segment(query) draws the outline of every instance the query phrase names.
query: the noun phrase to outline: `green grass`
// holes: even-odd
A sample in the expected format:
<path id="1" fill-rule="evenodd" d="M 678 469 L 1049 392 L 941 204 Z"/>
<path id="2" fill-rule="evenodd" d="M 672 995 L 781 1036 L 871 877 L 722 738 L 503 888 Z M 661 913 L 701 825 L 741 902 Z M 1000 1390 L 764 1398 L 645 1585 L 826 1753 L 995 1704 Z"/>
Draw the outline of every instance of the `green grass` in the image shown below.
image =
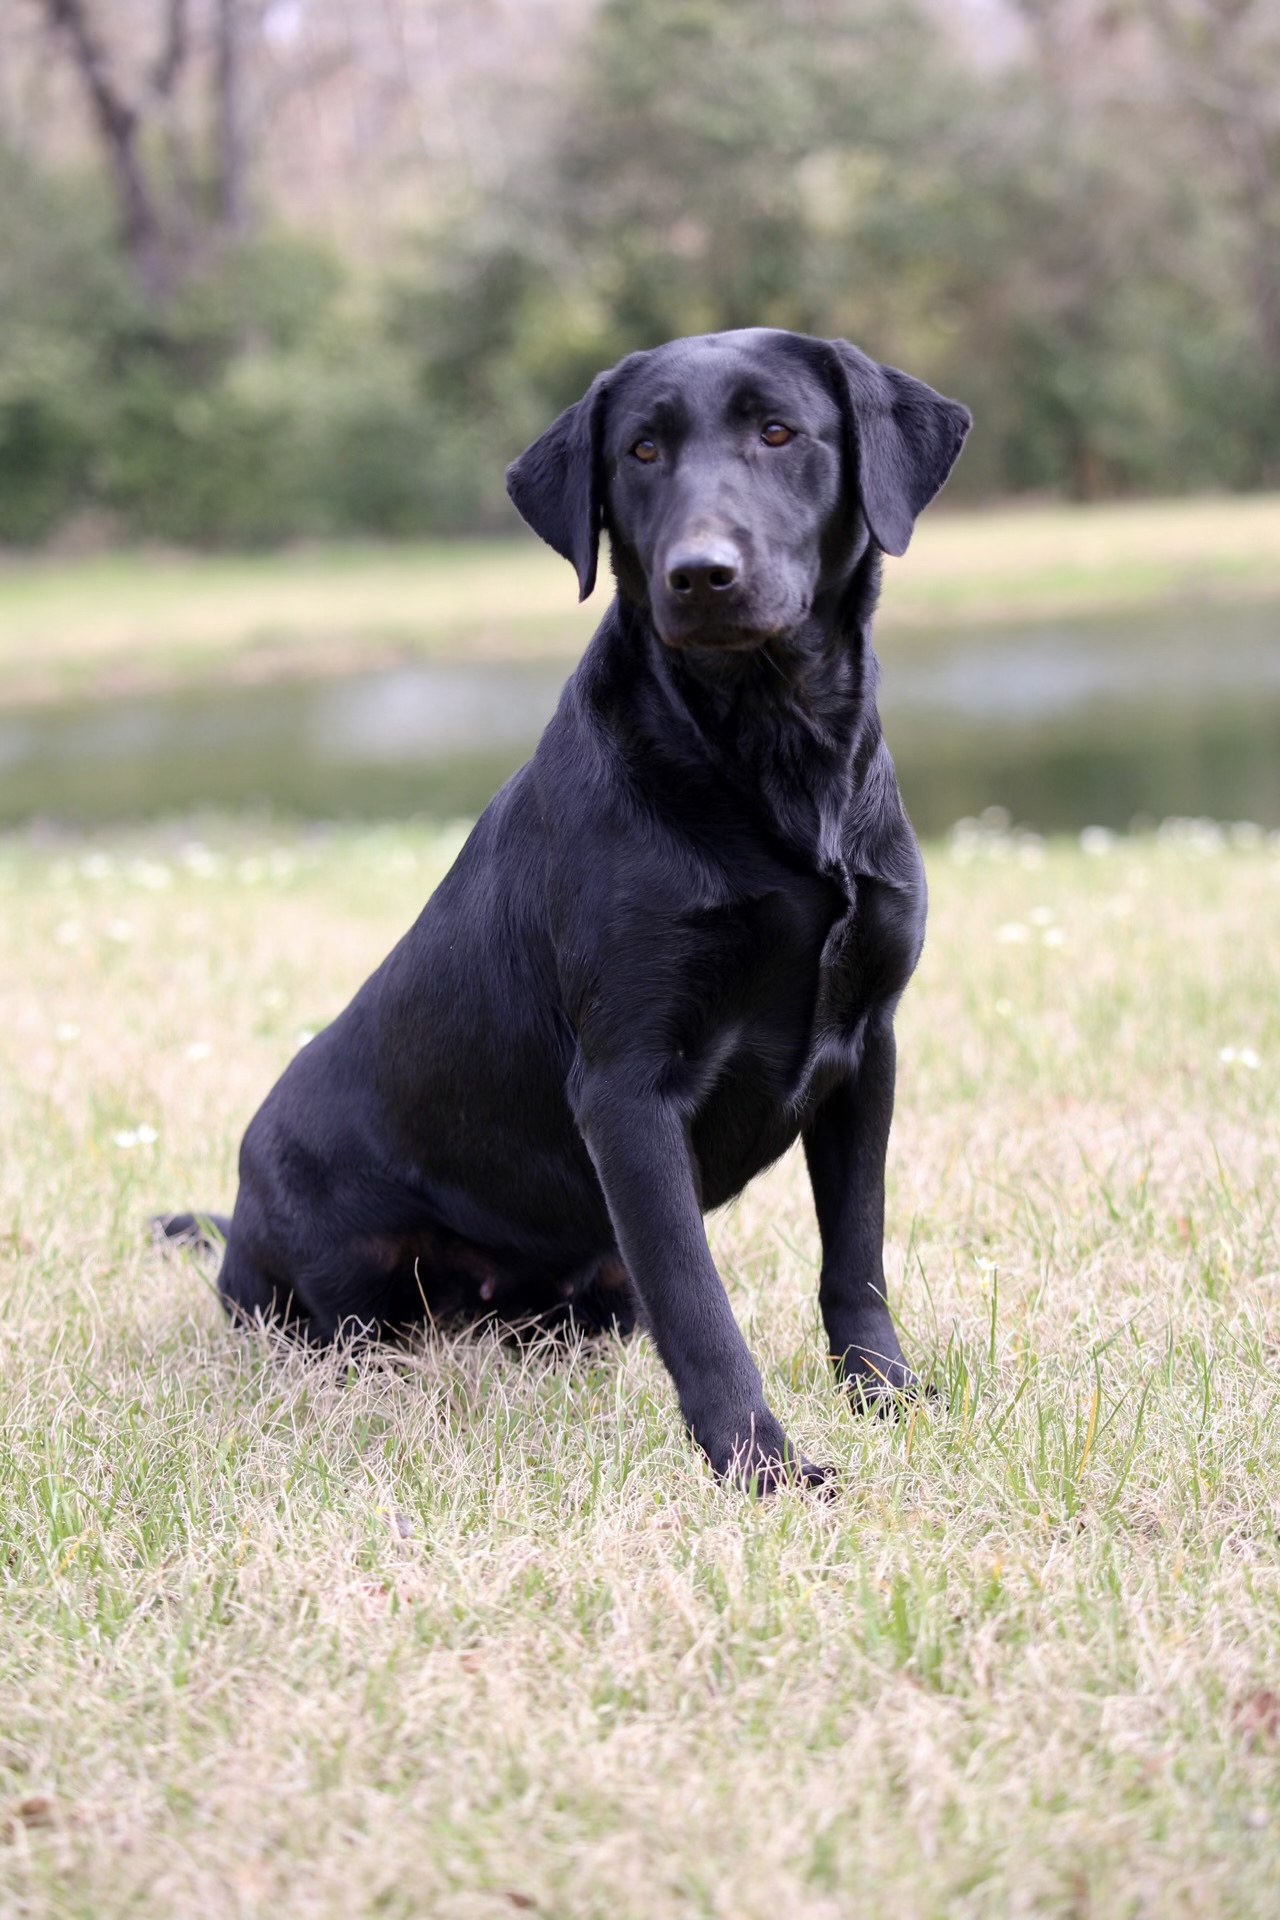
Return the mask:
<path id="1" fill-rule="evenodd" d="M 1084 851 L 993 834 L 930 850 L 931 940 L 900 1017 L 901 1084 L 889 1182 L 888 1269 L 908 1351 L 941 1391 L 897 1423 L 852 1418 L 831 1389 L 815 1308 L 817 1241 L 800 1159 L 791 1155 L 710 1225 L 717 1260 L 790 1432 L 839 1476 L 830 1504 L 789 1493 L 760 1506 L 714 1483 L 679 1431 L 669 1385 L 647 1342 L 518 1357 L 487 1338 L 442 1340 L 367 1364 L 301 1357 L 225 1327 L 205 1271 L 150 1247 L 142 1225 L 154 1206 L 229 1201 L 239 1131 L 304 1032 L 329 1019 L 415 913 L 458 838 L 418 828 L 305 835 L 215 823 L 82 841 L 0 843 L 0 1910 L 17 1915 L 721 1916 L 1266 1915 L 1280 1877 L 1280 1000 L 1280 847 L 1199 832 Z"/>
<path id="2" fill-rule="evenodd" d="M 579 608 L 571 570 L 530 536 L 501 541 L 384 548 L 308 549 L 246 558 L 122 553 L 78 559 L 59 556 L 0 564 L 0 705 L 223 680 L 338 673 L 420 657 L 571 660 L 580 652 L 604 609 L 604 588 Z M 1280 596 L 1280 495 L 1157 502 L 930 513 L 922 520 L 906 562 L 889 562 L 879 628 L 909 634 L 978 623 Z"/>

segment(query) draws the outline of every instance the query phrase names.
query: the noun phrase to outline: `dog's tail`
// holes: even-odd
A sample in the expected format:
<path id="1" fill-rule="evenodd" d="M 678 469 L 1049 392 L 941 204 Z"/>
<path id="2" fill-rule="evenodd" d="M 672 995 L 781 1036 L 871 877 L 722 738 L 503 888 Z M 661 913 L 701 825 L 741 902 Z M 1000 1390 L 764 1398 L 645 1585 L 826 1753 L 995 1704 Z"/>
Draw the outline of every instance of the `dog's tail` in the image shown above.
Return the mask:
<path id="1" fill-rule="evenodd" d="M 154 1237 L 158 1242 L 173 1242 L 189 1248 L 221 1253 L 230 1231 L 231 1222 L 228 1216 L 211 1212 L 186 1212 L 152 1218 L 151 1224 Z"/>

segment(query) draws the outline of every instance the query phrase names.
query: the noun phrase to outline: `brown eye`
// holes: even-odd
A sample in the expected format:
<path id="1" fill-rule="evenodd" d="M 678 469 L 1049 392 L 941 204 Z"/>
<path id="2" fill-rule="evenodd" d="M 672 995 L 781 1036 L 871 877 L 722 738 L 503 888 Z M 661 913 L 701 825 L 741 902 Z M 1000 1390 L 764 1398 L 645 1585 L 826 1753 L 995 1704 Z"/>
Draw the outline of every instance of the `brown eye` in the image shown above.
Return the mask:
<path id="1" fill-rule="evenodd" d="M 761 436 L 765 443 L 772 447 L 779 447 L 785 445 L 795 437 L 794 431 L 780 422 L 775 421 L 766 424 L 762 430 Z"/>
<path id="2" fill-rule="evenodd" d="M 656 445 L 651 439 L 642 438 L 631 448 L 632 456 L 643 463 L 650 463 L 658 459 L 658 450 Z"/>

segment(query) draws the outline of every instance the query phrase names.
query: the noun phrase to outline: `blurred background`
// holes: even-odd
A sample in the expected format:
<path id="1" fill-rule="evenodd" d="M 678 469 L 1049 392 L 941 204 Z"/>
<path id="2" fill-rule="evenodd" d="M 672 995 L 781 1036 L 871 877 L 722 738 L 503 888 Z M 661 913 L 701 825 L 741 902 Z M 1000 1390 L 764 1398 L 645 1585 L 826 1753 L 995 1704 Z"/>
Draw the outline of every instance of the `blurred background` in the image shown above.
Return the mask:
<path id="1" fill-rule="evenodd" d="M 530 748 L 604 601 L 577 609 L 571 571 L 517 528 L 502 489 L 503 466 L 604 364 L 675 334 L 761 323 L 847 337 L 966 401 L 978 423 L 946 494 L 887 577 L 879 634 L 886 727 L 912 817 L 926 834 L 988 809 L 1042 832 L 1195 815 L 1280 828 L 1280 9 L 1274 0 L 333 0 L 0 0 L 0 822 L 102 823 L 215 805 L 317 816 L 472 813 Z"/>

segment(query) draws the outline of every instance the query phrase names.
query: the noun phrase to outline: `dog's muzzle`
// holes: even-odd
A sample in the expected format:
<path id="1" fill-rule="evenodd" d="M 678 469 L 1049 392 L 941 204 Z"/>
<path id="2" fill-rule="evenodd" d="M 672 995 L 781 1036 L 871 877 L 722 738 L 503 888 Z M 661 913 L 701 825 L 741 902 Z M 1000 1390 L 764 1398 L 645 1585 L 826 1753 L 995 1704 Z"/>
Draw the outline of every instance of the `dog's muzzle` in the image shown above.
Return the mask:
<path id="1" fill-rule="evenodd" d="M 723 536 L 675 542 L 669 550 L 660 574 L 661 588 L 654 596 L 656 621 L 660 637 L 669 647 L 703 646 L 730 649 L 752 648 L 768 636 L 755 630 L 749 603 L 746 559 L 736 544 Z"/>

